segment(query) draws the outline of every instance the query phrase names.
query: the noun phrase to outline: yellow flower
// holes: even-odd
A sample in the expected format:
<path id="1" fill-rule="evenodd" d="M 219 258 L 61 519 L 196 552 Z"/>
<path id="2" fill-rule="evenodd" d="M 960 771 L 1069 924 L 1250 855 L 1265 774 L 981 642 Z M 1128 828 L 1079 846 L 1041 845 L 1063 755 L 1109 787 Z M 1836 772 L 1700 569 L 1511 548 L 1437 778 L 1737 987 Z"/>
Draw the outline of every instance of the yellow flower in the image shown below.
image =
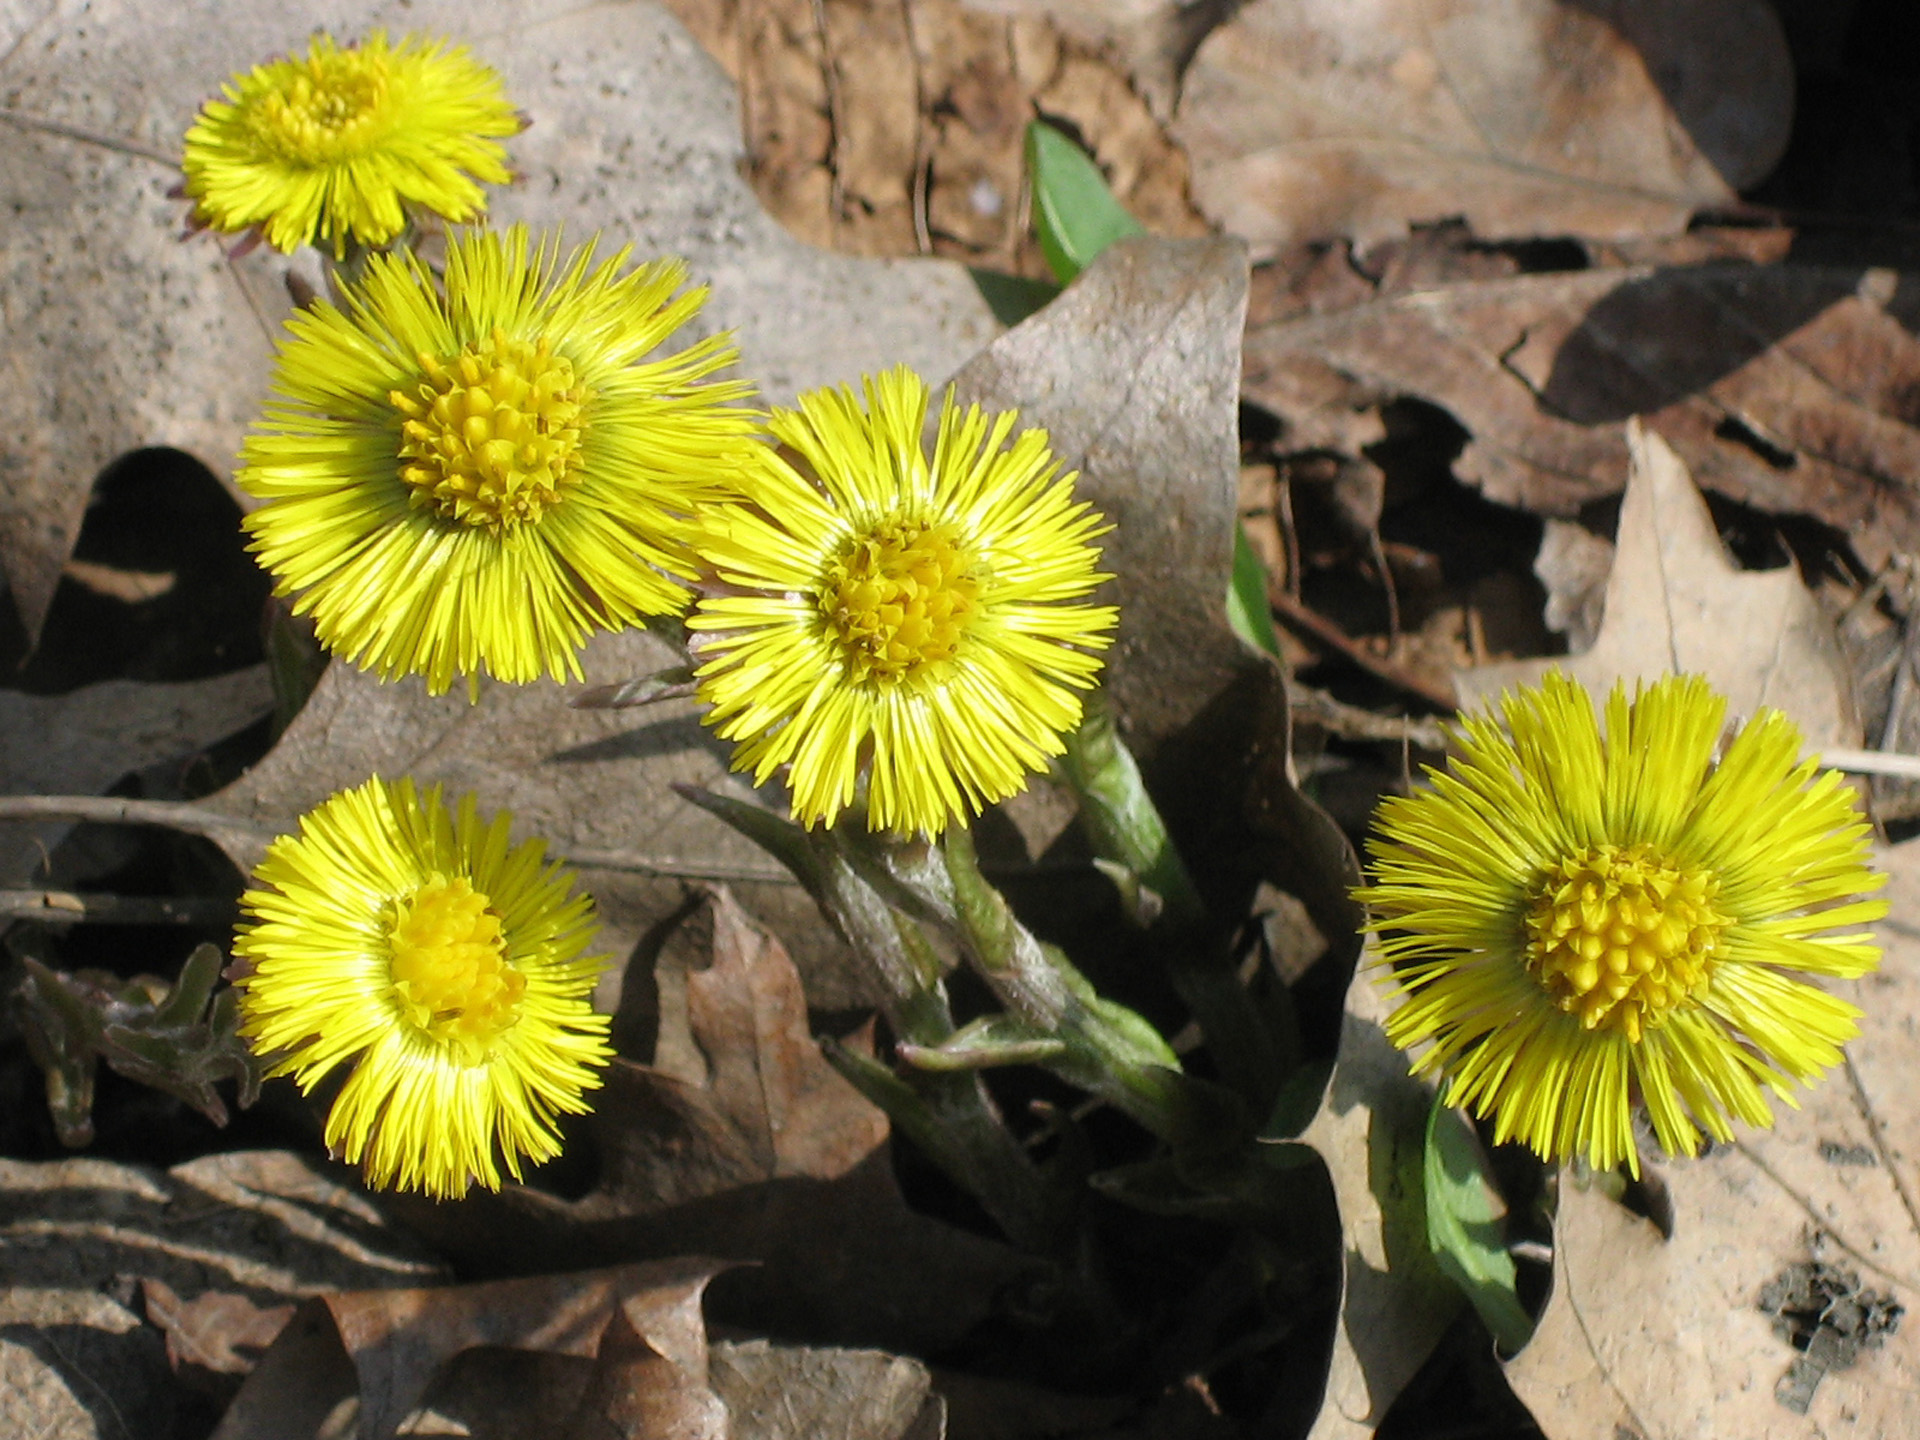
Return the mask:
<path id="1" fill-rule="evenodd" d="M 369 1183 L 458 1198 L 472 1181 L 498 1189 L 501 1157 L 513 1178 L 521 1178 L 523 1156 L 537 1163 L 560 1153 L 556 1115 L 582 1112 L 608 1058 L 607 1018 L 593 1012 L 589 997 L 605 961 L 582 956 L 595 934 L 590 898 L 570 895 L 573 879 L 561 866 L 544 864 L 540 841 L 509 847 L 509 815 L 481 821 L 469 796 L 451 813 L 436 786 L 421 795 L 410 780 L 374 780 L 331 797 L 301 819 L 299 835 L 276 839 L 255 874 L 234 948 L 239 963 L 241 1034 L 272 1064 L 268 1074 L 290 1074 L 309 1093 L 340 1065 L 351 1067 L 326 1119 L 326 1143 L 350 1162 L 363 1164 Z"/>
<path id="2" fill-rule="evenodd" d="M 500 185 L 512 178 L 498 137 L 516 133 L 522 126 L 498 74 L 459 47 L 411 34 L 392 47 L 378 29 L 361 45 L 342 49 L 327 35 L 316 35 L 305 56 L 276 59 L 233 78 L 223 87 L 224 99 L 209 100 L 186 135 L 183 160 L 185 194 L 196 202 L 195 223 L 227 234 L 253 229 L 281 251 L 323 242 L 338 260 L 353 246 L 381 246 L 404 231 L 410 206 L 462 223 L 485 211 L 479 180 Z"/>
<path id="3" fill-rule="evenodd" d="M 1560 674 L 1502 699 L 1504 726 L 1489 714 L 1466 720 L 1445 772 L 1429 769 L 1430 791 L 1383 801 L 1376 818 L 1371 884 L 1358 889 L 1404 1002 L 1388 1020 L 1387 1037 L 1405 1050 L 1432 1042 L 1413 1068 L 1447 1076 L 1447 1099 L 1493 1120 L 1497 1140 L 1519 1139 L 1548 1160 L 1582 1155 L 1595 1168 L 1638 1167 L 1629 1106 L 1644 1101 L 1657 1139 L 1669 1153 L 1695 1154 L 1701 1132 L 1728 1141 L 1733 1120 L 1769 1126 L 1768 1090 L 1793 1105 L 1790 1081 L 1808 1082 L 1836 1062 L 1860 1012 L 1800 976 L 1859 977 L 1879 962 L 1872 936 L 1854 929 L 1886 914 L 1884 902 L 1859 898 L 1886 880 L 1867 868 L 1867 829 L 1841 776 L 1800 759 L 1801 734 L 1780 712 L 1763 711 L 1720 746 L 1726 703 L 1698 677 L 1666 677 L 1627 696 L 1617 685 L 1606 703 L 1604 736 L 1584 687 Z"/>
<path id="4" fill-rule="evenodd" d="M 1076 502 L 1041 429 L 1026 429 L 1007 442 L 1018 416 L 943 405 L 931 463 L 922 445 L 929 395 L 923 380 L 903 367 L 866 380 L 864 404 L 848 387 L 802 395 L 797 410 L 776 410 L 770 426 L 783 450 L 765 449 L 741 481 L 743 500 L 707 510 L 694 549 L 713 582 L 689 618 L 708 723 L 739 745 L 733 763 L 761 783 L 785 765 L 797 819 L 830 824 L 853 799 L 864 767 L 868 824 L 876 830 L 932 833 L 1018 790 L 1076 723 L 1117 616 L 1113 607 L 1070 604 L 1103 580 L 1092 539 L 1105 529 L 1100 517 Z"/>
<path id="5" fill-rule="evenodd" d="M 700 310 L 705 289 L 682 291 L 687 269 L 679 259 L 657 259 L 622 275 L 628 251 L 596 264 L 591 242 L 562 262 L 555 235 L 532 247 L 520 226 L 506 234 L 467 232 L 451 239 L 443 287 L 410 255 L 374 255 L 342 310 L 323 303 L 290 319 L 265 415 L 243 447 L 239 484 L 266 503 L 245 519 L 256 553 L 314 622 L 322 643 L 387 678 L 423 672 L 433 693 L 481 669 L 510 682 L 580 674 L 577 652 L 595 628 L 617 629 L 683 607 L 688 591 L 663 570 L 686 569 L 686 516 L 754 443 L 754 414 L 731 404 L 751 393 L 745 384 L 707 379 L 735 358 L 729 338 L 715 335 L 662 358 L 644 358 Z"/>

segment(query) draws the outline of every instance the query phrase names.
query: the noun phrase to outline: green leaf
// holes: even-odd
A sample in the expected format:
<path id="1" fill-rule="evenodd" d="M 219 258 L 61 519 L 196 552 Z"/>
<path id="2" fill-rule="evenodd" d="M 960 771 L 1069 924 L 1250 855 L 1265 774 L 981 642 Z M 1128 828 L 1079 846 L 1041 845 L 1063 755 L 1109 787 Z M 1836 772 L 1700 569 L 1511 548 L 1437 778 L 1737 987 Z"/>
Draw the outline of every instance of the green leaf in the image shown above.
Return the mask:
<path id="1" fill-rule="evenodd" d="M 1035 120 L 1026 127 L 1026 152 L 1034 199 L 1034 219 L 1038 240 L 1047 262 L 1063 285 L 1069 282 L 1114 241 L 1145 233 L 1144 228 L 1114 197 L 1095 161 L 1059 129 Z"/>
<path id="2" fill-rule="evenodd" d="M 1534 1322 L 1516 1298 L 1516 1269 L 1505 1245 L 1505 1204 L 1488 1173 L 1478 1138 L 1465 1116 L 1436 1097 L 1428 1117 L 1424 1150 L 1424 1191 L 1429 1245 L 1440 1268 L 1460 1287 L 1507 1356 L 1518 1352 L 1532 1336 Z"/>
<path id="3" fill-rule="evenodd" d="M 1233 565 L 1226 606 L 1229 624 L 1236 634 L 1250 646 L 1278 657 L 1280 649 L 1267 592 L 1268 577 L 1265 565 L 1254 551 L 1241 524 L 1236 520 Z"/>
<path id="4" fill-rule="evenodd" d="M 978 291 L 994 316 L 1001 324 L 1011 328 L 1036 313 L 1060 293 L 1060 286 L 1051 282 L 998 272 L 978 267 L 969 267 L 969 273 Z"/>

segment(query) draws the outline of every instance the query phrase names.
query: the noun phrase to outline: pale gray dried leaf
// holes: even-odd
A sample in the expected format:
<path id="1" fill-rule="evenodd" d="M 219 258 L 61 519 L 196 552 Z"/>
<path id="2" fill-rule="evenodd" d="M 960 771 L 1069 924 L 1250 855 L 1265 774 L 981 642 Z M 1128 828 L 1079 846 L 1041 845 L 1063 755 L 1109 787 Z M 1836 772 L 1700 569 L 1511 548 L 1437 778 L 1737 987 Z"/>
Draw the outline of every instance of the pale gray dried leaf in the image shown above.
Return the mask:
<path id="1" fill-rule="evenodd" d="M 1920 1209 L 1916 1209 L 1915 1166 L 1920 1159 L 1920 1112 L 1910 1074 L 1920 1035 L 1920 845 L 1909 841 L 1876 857 L 1891 874 L 1891 917 L 1880 928 L 1886 956 L 1878 973 L 1830 987 L 1865 1011 L 1845 1065 L 1800 1096 L 1800 1109 L 1777 1108 L 1777 1124 L 1696 1159 L 1665 1162 L 1656 1171 L 1672 1204 L 1672 1238 L 1600 1193 L 1563 1181 L 1557 1221 L 1554 1289 L 1534 1339 L 1507 1368 L 1508 1378 L 1551 1440 L 1633 1433 L 1645 1440 L 1691 1440 L 1706 1435 L 1775 1440 L 1887 1437 L 1910 1434 L 1920 1385 L 1920 1328 L 1911 1313 L 1920 1296 Z M 1793 1278 L 1815 1275 L 1855 1301 L 1779 1329 L 1768 1309 Z M 1872 1302 L 1889 1298 L 1909 1312 L 1893 1327 Z"/>
<path id="2" fill-rule="evenodd" d="M 1251 666 L 1251 658 L 1226 626 L 1224 605 L 1237 505 L 1239 338 L 1246 300 L 1245 249 L 1229 238 L 1178 241 L 1141 237 L 1115 243 L 1061 297 L 978 356 L 955 379 L 957 398 L 992 409 L 1019 408 L 1022 424 L 1043 426 L 1064 469 L 1079 471 L 1075 495 L 1092 503 L 1115 527 L 1101 541 L 1104 567 L 1116 576 L 1099 597 L 1120 605 L 1120 624 L 1104 680 L 1125 738 L 1143 764 Z"/>
<path id="3" fill-rule="evenodd" d="M 1599 634 L 1591 650 L 1575 657 L 1509 662 L 1456 673 L 1462 704 L 1491 703 L 1507 687 L 1536 683 L 1547 671 L 1558 668 L 1582 680 L 1598 700 L 1620 679 L 1628 684 L 1675 672 L 1702 674 L 1728 699 L 1733 716 L 1751 716 L 1764 706 L 1782 710 L 1801 727 L 1810 747 L 1857 747 L 1861 728 L 1852 700 L 1850 672 L 1831 623 L 1792 567 L 1762 572 L 1742 571 L 1724 549 L 1704 500 L 1677 455 L 1660 436 L 1634 423 L 1628 428 L 1632 462 Z"/>
<path id="4" fill-rule="evenodd" d="M 388 1227 L 366 1200 L 309 1158 L 280 1152 L 237 1152 L 199 1159 L 166 1172 L 86 1158 L 47 1163 L 0 1161 L 0 1273 L 8 1281 L 0 1311 L 0 1433 L 123 1440 L 168 1433 L 179 1396 L 167 1355 L 210 1369 L 252 1364 L 224 1341 L 252 1345 L 273 1337 L 263 1330 L 301 1298 L 324 1290 L 430 1283 L 444 1272 L 416 1241 Z M 258 1322 L 240 1335 L 242 1311 Z M 227 1315 L 210 1330 L 215 1310 Z"/>
<path id="5" fill-rule="evenodd" d="M 1895 271 L 1715 263 L 1706 265 L 1594 270 L 1445 285 L 1258 327 L 1247 336 L 1247 394 L 1285 419 L 1291 448 L 1344 447 L 1385 400 L 1414 396 L 1448 409 L 1470 435 L 1453 471 L 1497 501 L 1545 514 L 1571 515 L 1589 500 L 1619 492 L 1628 469 L 1624 422 L 1637 414 L 1675 448 L 1703 488 L 1772 513 L 1810 514 L 1843 532 L 1869 567 L 1920 549 L 1920 433 L 1910 403 L 1920 378 L 1920 290 Z"/>
<path id="6" fill-rule="evenodd" d="M 38 696 L 0 689 L 0 794 L 99 794 L 126 774 L 166 760 L 186 757 L 254 722 L 271 709 L 274 700 L 266 666 L 260 665 L 210 679 L 166 684 L 123 680 L 106 681 L 57 696 Z M 52 823 L 36 825 L 0 825 L 0 883 L 19 884 L 28 881 L 67 826 Z"/>
<path id="7" fill-rule="evenodd" d="M 1201 211 L 1268 258 L 1289 244 L 1346 237 L 1365 245 L 1405 233 L 1410 225 L 1461 216 L 1486 239 L 1565 234 L 1614 239 L 1680 230 L 1695 209 L 1728 204 L 1770 170 L 1784 149 L 1792 114 L 1793 74 L 1780 23 L 1764 0 L 1713 0 L 1681 7 L 1658 0 L 1386 0 L 1360 7 L 1312 0 L 1256 0 L 1205 39 L 1186 73 L 1175 130 L 1193 162 L 1193 193 Z"/>
<path id="8" fill-rule="evenodd" d="M 1593 647 L 1605 613 L 1606 587 L 1614 565 L 1615 549 L 1613 543 L 1570 521 L 1547 519 L 1532 571 L 1548 593 L 1544 616 L 1548 628 L 1565 635 L 1571 652 L 1577 654 Z"/>
<path id="9" fill-rule="evenodd" d="M 1334 1185 L 1344 1242 L 1342 1297 L 1325 1396 L 1309 1440 L 1355 1440 L 1372 1435 L 1402 1389 L 1423 1364 L 1463 1301 L 1460 1293 L 1435 1264 L 1427 1239 L 1423 1171 L 1425 1121 L 1433 1099 L 1430 1085 L 1410 1077 L 1406 1056 L 1388 1042 L 1381 1026 L 1391 1007 L 1376 974 L 1368 973 L 1375 952 L 1369 944 L 1348 992 L 1336 1064 L 1322 1105 L 1299 1139 L 1320 1153 Z"/>
<path id="10" fill-rule="evenodd" d="M 37 634 L 96 472 L 126 450 L 172 444 L 224 474 L 262 395 L 273 335 L 286 311 L 285 259 L 263 251 L 236 265 L 213 238 L 179 242 L 186 204 L 169 198 L 180 141 L 198 106 L 233 74 L 303 44 L 317 27 L 351 40 L 376 27 L 451 35 L 505 74 L 510 96 L 534 121 L 508 148 L 524 182 L 494 197 L 495 220 L 567 225 L 569 233 L 681 254 L 715 295 L 702 324 L 739 329 L 743 370 L 774 397 L 903 361 L 938 377 L 950 372 L 997 328 L 962 267 L 944 262 L 860 261 L 819 252 L 794 241 L 761 211 L 739 173 L 741 143 L 729 86 L 676 21 L 645 0 L 559 9 L 526 0 L 503 0 L 479 10 L 452 0 L 313 1 L 250 9 L 204 0 L 154 7 L 131 0 L 98 0 L 83 10 L 20 4 L 0 13 L 0 75 L 5 91 L 0 186 L 11 219 L 0 237 L 0 288 L 15 360 L 0 377 L 0 399 L 19 420 L 0 454 L 8 482 L 0 516 L 0 557 L 30 636 Z"/>
<path id="11" fill-rule="evenodd" d="M 715 1344 L 710 1355 L 710 1382 L 732 1416 L 732 1440 L 938 1440 L 940 1432 L 923 1412 L 944 1410 L 931 1391 L 928 1370 L 917 1360 L 876 1351 L 781 1346 L 762 1341 Z"/>

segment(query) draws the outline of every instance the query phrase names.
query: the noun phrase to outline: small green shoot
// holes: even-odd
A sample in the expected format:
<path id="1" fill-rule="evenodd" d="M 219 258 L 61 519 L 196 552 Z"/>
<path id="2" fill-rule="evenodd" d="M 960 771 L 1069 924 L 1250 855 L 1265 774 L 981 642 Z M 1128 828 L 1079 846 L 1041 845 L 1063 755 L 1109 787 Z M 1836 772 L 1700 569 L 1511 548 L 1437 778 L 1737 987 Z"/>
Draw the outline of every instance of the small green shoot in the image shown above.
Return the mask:
<path id="1" fill-rule="evenodd" d="M 1463 1291 L 1506 1356 L 1516 1354 L 1531 1338 L 1534 1323 L 1516 1297 L 1516 1268 L 1504 1242 L 1506 1206 L 1489 1175 L 1477 1135 L 1463 1114 L 1436 1097 L 1428 1118 L 1424 1149 L 1425 1204 L 1429 1245 L 1439 1266 Z"/>

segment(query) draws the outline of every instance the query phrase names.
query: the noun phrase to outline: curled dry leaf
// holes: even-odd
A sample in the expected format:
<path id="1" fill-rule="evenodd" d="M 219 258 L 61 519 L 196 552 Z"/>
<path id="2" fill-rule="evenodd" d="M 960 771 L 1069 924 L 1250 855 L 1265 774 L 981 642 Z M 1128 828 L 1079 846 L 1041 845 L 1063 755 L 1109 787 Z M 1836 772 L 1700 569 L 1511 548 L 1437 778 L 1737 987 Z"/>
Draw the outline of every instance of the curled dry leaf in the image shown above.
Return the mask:
<path id="1" fill-rule="evenodd" d="M 1676 453 L 1661 437 L 1635 422 L 1628 427 L 1631 465 L 1599 633 L 1591 649 L 1571 658 L 1521 661 L 1480 667 L 1455 676 L 1463 704 L 1494 702 L 1507 687 L 1536 684 L 1552 668 L 1572 673 L 1599 699 L 1620 679 L 1629 685 L 1675 671 L 1702 674 L 1728 699 L 1732 715 L 1751 716 L 1764 706 L 1782 710 L 1799 725 L 1813 749 L 1859 745 L 1860 723 L 1852 705 L 1850 672 L 1832 625 L 1793 567 L 1746 573 L 1727 555 L 1706 505 Z"/>
<path id="2" fill-rule="evenodd" d="M 303 1298 L 325 1290 L 430 1284 L 443 1277 L 441 1266 L 411 1237 L 386 1225 L 364 1197 L 308 1158 L 280 1152 L 237 1152 L 206 1157 L 167 1171 L 90 1159 L 0 1163 L 0 1273 L 8 1281 L 0 1309 L 0 1434 L 93 1436 L 100 1416 L 139 1416 L 143 1433 L 169 1433 L 183 1384 L 224 1402 Z M 102 1436 L 136 1433 L 100 1426 Z"/>
<path id="3" fill-rule="evenodd" d="M 712 964 L 670 984 L 664 973 L 656 1066 L 615 1060 L 585 1126 L 597 1155 L 597 1181 L 584 1195 L 566 1200 L 526 1186 L 473 1194 L 457 1208 L 397 1195 L 388 1203 L 413 1227 L 474 1272 L 499 1273 L 696 1251 L 755 1263 L 719 1279 L 711 1303 L 717 1317 L 751 1328 L 918 1350 L 949 1346 L 987 1315 L 1000 1292 L 1032 1277 L 1036 1268 L 1007 1248 L 909 1211 L 892 1178 L 885 1117 L 826 1064 L 811 1036 L 797 974 L 780 943 L 721 891 L 712 896 Z M 510 1252 L 498 1247 L 501 1234 L 515 1236 Z"/>
<path id="4" fill-rule="evenodd" d="M 1556 1226 L 1554 1288 L 1534 1339 L 1507 1368 L 1509 1379 L 1551 1440 L 1629 1433 L 1650 1440 L 1729 1435 L 1775 1440 L 1888 1437 L 1910 1433 L 1920 1384 L 1920 1329 L 1910 1314 L 1920 1296 L 1920 1110 L 1910 1076 L 1920 1017 L 1920 849 L 1911 842 L 1883 852 L 1877 862 L 1891 872 L 1891 916 L 1880 928 L 1886 954 L 1878 973 L 1832 987 L 1862 1008 L 1861 1036 L 1848 1046 L 1848 1059 L 1763 1132 L 1749 1132 L 1697 1159 L 1665 1162 L 1653 1174 L 1671 1216 L 1671 1236 L 1604 1195 L 1563 1180 Z"/>
<path id="5" fill-rule="evenodd" d="M 1268 257 L 1292 242 L 1348 237 L 1363 246 L 1404 233 L 1409 225 L 1462 215 L 1483 239 L 1525 238 L 1547 234 L 1619 239 L 1682 228 L 1695 209 L 1735 204 L 1738 190 L 1763 178 L 1784 150 L 1792 113 L 1793 75 L 1780 23 L 1764 0 L 1714 0 L 1677 8 L 1657 0 L 1567 4 L 1552 0 L 1390 0 L 1358 7 L 1305 0 L 1257 0 L 1206 38 L 1187 70 L 1174 129 L 1193 162 L 1193 193 L 1202 212 Z"/>
<path id="6" fill-rule="evenodd" d="M 1497 501 L 1546 514 L 1570 515 L 1588 500 L 1618 492 L 1627 470 L 1625 421 L 1636 414 L 1671 445 L 1703 488 L 1770 512 L 1810 514 L 1842 531 L 1871 568 L 1920 548 L 1920 431 L 1913 422 L 1911 398 L 1920 384 L 1920 290 L 1894 271 L 1716 263 L 1536 275 L 1418 290 L 1256 328 L 1247 337 L 1247 394 L 1286 420 L 1288 448 L 1343 447 L 1356 430 L 1356 419 L 1396 396 L 1419 397 L 1450 410 L 1470 435 L 1453 471 Z"/>
<path id="7" fill-rule="evenodd" d="M 945 1405 L 932 1391 L 930 1374 L 918 1360 L 871 1351 L 790 1347 L 754 1342 L 715 1345 L 711 1359 L 712 1385 L 725 1401 L 732 1418 L 733 1440 L 940 1440 L 945 1433 Z"/>
<path id="8" fill-rule="evenodd" d="M 1299 1140 L 1319 1152 L 1334 1186 L 1344 1242 L 1341 1302 L 1325 1396 L 1309 1440 L 1356 1440 L 1373 1434 L 1397 1396 L 1424 1363 L 1464 1300 L 1435 1262 L 1428 1242 L 1423 1173 L 1425 1123 L 1432 1100 L 1432 1086 L 1409 1076 L 1406 1056 L 1387 1041 L 1381 1025 L 1390 1008 L 1377 976 L 1367 973 L 1368 949 L 1348 993 L 1337 1058 L 1325 1098 Z"/>
<path id="9" fill-rule="evenodd" d="M 441 1288 L 333 1293 L 305 1303 L 255 1369 L 215 1432 L 215 1440 L 307 1440 L 357 1399 L 356 1434 L 364 1440 L 388 1440 L 423 1403 L 442 1413 L 465 1404 L 458 1372 L 447 1374 L 451 1362 L 470 1352 L 501 1349 L 596 1360 L 590 1373 L 553 1365 L 544 1372 L 569 1394 L 570 1428 L 559 1433 L 582 1440 L 637 1440 L 645 1434 L 684 1434 L 691 1440 L 726 1440 L 725 1412 L 708 1385 L 707 1338 L 700 1300 L 709 1281 L 725 1264 L 701 1259 L 678 1259 L 583 1272 Z M 634 1428 L 650 1416 L 680 1427 L 652 1431 Z"/>
<path id="10" fill-rule="evenodd" d="M 179 242 L 187 206 L 172 197 L 180 140 L 200 104 L 234 73 L 284 52 L 318 27 L 352 40 L 377 27 L 457 36 L 506 76 L 508 92 L 535 122 L 509 146 L 524 183 L 495 197 L 492 214 L 501 223 L 521 219 L 687 256 L 695 278 L 715 287 L 707 325 L 739 325 L 744 369 L 775 395 L 901 361 L 943 375 L 991 333 L 994 323 L 963 270 L 951 265 L 860 264 L 803 247 L 761 211 L 738 172 L 738 122 L 724 81 L 668 15 L 642 0 L 617 4 L 616 15 L 507 0 L 478 12 L 453 0 L 242 7 L 204 0 L 153 8 L 130 0 L 99 0 L 82 11 L 13 5 L 0 14 L 7 142 L 0 187 L 11 220 L 0 235 L 0 277 L 15 361 L 0 374 L 0 401 L 15 420 L 0 455 L 7 482 L 0 510 L 0 558 L 30 637 L 37 635 L 96 473 L 122 453 L 145 445 L 174 445 L 223 473 L 258 407 L 286 300 L 286 261 L 263 250 L 235 263 L 214 239 Z"/>

